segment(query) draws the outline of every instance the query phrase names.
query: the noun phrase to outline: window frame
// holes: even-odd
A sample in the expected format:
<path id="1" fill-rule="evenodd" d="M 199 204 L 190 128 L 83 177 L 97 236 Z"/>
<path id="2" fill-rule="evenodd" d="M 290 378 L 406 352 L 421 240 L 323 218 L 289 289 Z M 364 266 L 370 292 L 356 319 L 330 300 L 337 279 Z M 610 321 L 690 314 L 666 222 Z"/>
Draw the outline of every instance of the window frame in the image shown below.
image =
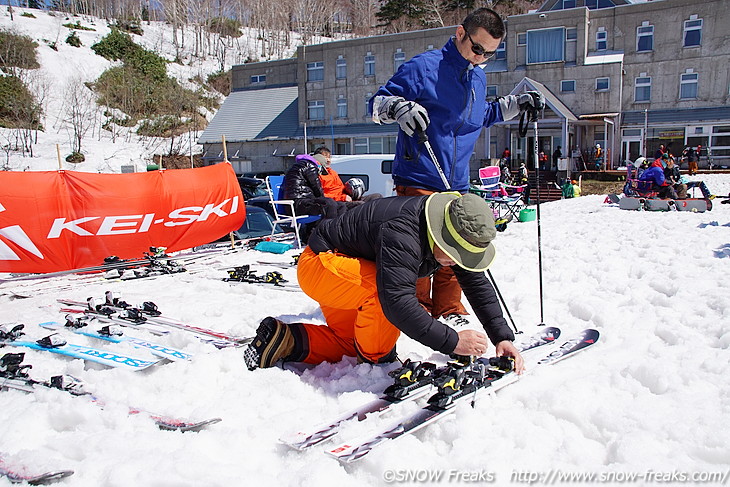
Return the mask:
<path id="1" fill-rule="evenodd" d="M 325 120 L 325 100 L 311 100 L 307 102 L 307 119 L 312 121 L 319 120 Z M 312 117 L 313 110 L 317 111 L 318 114 L 321 109 L 321 117 Z"/>
<path id="2" fill-rule="evenodd" d="M 250 78 L 250 84 L 262 84 L 266 82 L 266 74 L 261 74 L 259 75 L 251 75 Z"/>
<path id="3" fill-rule="evenodd" d="M 553 27 L 541 29 L 532 29 L 527 31 L 526 60 L 526 64 L 531 65 L 544 64 L 560 62 L 565 62 L 566 41 L 567 33 L 567 28 L 563 26 L 558 27 Z M 553 31 L 555 32 L 560 31 L 560 55 L 559 59 L 539 60 L 531 60 L 531 55 L 534 51 L 530 51 L 530 40 L 531 34 L 536 36 L 538 32 L 546 32 L 548 31 Z"/>
<path id="4" fill-rule="evenodd" d="M 393 55 L 393 59 L 394 73 L 397 72 L 398 68 L 406 61 L 406 55 L 400 48 L 395 51 Z"/>
<path id="5" fill-rule="evenodd" d="M 336 101 L 337 113 L 337 118 L 344 119 L 348 117 L 348 107 L 347 98 L 343 95 L 339 95 Z M 344 115 L 342 109 L 344 105 Z"/>
<path id="6" fill-rule="evenodd" d="M 691 18 L 696 16 L 692 15 L 689 19 L 684 21 L 683 26 L 683 48 L 690 48 L 701 47 L 702 41 L 703 19 Z M 699 40 L 697 44 L 687 45 L 687 36 L 688 32 L 699 30 Z M 699 22 L 699 27 L 692 27 L 688 29 L 688 23 L 695 23 Z"/>
<path id="7" fill-rule="evenodd" d="M 335 79 L 347 79 L 347 62 L 345 57 L 341 56 L 336 59 L 336 68 Z"/>
<path id="8" fill-rule="evenodd" d="M 651 103 L 651 94 L 652 80 L 651 76 L 640 76 L 635 78 L 634 103 Z M 648 97 L 645 99 L 637 99 L 637 95 L 640 88 L 648 88 Z M 640 82 L 640 80 L 648 80 L 648 82 Z"/>
<path id="9" fill-rule="evenodd" d="M 595 51 L 603 51 L 607 50 L 607 38 L 608 32 L 604 30 L 600 30 L 596 32 L 595 41 Z M 600 47 L 601 42 L 603 45 L 603 47 Z M 603 37 L 602 39 L 599 37 Z"/>
<path id="10" fill-rule="evenodd" d="M 636 34 L 637 32 L 636 51 L 638 53 L 653 52 L 654 40 L 654 25 L 650 24 L 647 22 L 643 22 L 642 25 L 637 27 Z M 641 49 L 639 48 L 642 38 L 646 37 L 650 38 L 650 43 L 651 45 L 649 49 Z M 640 30 L 643 29 L 650 29 L 650 33 L 641 33 Z"/>
<path id="11" fill-rule="evenodd" d="M 311 62 L 306 64 L 307 74 L 307 82 L 317 82 L 324 81 L 324 61 L 317 61 Z M 319 73 L 320 78 L 316 79 L 313 77 L 313 73 Z"/>
<path id="12" fill-rule="evenodd" d="M 561 80 L 560 83 L 560 89 L 561 93 L 572 93 L 576 92 L 577 85 L 576 80 Z M 572 83 L 572 90 L 569 90 L 565 89 L 566 85 L 566 83 Z"/>
<path id="13" fill-rule="evenodd" d="M 687 72 L 683 73 L 680 73 L 680 85 L 679 100 L 695 100 L 698 98 L 699 80 L 699 74 L 694 72 Z M 694 85 L 695 97 L 686 97 L 682 96 L 683 86 L 687 85 Z M 695 80 L 685 81 L 685 76 L 694 77 Z"/>
<path id="14" fill-rule="evenodd" d="M 375 76 L 376 70 L 375 63 L 377 58 L 372 53 L 368 52 L 363 58 L 364 66 L 364 76 L 369 77 Z M 370 66 L 372 72 L 368 69 Z"/>
<path id="15" fill-rule="evenodd" d="M 610 91 L 610 77 L 600 77 L 595 79 L 595 91 L 598 92 L 606 92 Z M 599 88 L 599 81 L 602 81 L 600 80 L 605 80 L 606 84 L 606 88 Z"/>

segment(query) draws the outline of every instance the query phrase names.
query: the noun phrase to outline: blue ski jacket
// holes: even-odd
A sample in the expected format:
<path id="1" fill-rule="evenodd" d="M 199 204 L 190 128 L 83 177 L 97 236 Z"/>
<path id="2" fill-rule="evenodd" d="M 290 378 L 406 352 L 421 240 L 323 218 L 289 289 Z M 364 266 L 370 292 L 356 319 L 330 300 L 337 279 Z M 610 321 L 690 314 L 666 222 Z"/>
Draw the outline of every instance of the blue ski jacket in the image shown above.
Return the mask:
<path id="1" fill-rule="evenodd" d="M 469 162 L 481 130 L 503 120 L 499 102 L 486 102 L 486 76 L 482 68 L 475 67 L 460 54 L 452 37 L 441 50 L 433 50 L 417 55 L 402 65 L 389 81 L 379 89 L 370 101 L 371 110 L 376 96 L 400 96 L 407 100 L 417 102 L 427 110 L 430 120 L 426 133 L 437 159 L 450 183 L 452 190 L 466 192 L 469 188 Z M 394 184 L 437 191 L 445 190 L 444 184 L 424 145 L 420 143 L 417 136 L 409 137 L 399 129 L 393 168 Z"/>

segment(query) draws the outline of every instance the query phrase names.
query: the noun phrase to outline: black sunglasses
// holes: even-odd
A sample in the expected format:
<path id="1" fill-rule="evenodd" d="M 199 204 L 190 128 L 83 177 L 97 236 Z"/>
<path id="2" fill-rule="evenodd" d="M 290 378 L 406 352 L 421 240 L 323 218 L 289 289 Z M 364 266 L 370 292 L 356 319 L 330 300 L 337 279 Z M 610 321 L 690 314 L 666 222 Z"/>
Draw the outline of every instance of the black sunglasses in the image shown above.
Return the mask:
<path id="1" fill-rule="evenodd" d="M 496 51 L 487 51 L 479 44 L 475 43 L 466 29 L 465 28 L 465 33 L 467 37 L 471 43 L 471 49 L 473 53 L 479 56 L 484 56 L 488 60 L 496 54 Z"/>

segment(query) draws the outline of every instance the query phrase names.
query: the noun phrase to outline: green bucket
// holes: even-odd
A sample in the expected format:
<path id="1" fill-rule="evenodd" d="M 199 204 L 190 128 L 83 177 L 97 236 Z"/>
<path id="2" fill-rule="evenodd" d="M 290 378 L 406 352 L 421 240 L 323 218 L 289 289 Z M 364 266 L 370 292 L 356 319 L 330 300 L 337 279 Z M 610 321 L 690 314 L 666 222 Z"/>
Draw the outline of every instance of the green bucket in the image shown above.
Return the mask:
<path id="1" fill-rule="evenodd" d="M 536 218 L 536 210 L 531 208 L 525 208 L 520 211 L 518 219 L 521 222 L 525 222 L 534 221 Z"/>

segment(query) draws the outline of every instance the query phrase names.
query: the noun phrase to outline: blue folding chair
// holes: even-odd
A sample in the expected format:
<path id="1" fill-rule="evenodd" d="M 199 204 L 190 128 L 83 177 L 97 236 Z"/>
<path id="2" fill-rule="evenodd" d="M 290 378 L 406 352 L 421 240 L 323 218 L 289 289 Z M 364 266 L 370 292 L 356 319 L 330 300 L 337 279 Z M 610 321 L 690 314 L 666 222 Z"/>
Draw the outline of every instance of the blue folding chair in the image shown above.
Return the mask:
<path id="1" fill-rule="evenodd" d="M 302 225 L 314 222 L 322 218 L 320 215 L 296 215 L 294 207 L 294 200 L 287 200 L 283 199 L 282 189 L 284 178 L 283 174 L 276 176 L 266 176 L 266 184 L 270 200 L 274 213 L 274 224 L 280 224 L 292 227 L 294 232 L 298 248 L 302 247 L 299 231 Z"/>

